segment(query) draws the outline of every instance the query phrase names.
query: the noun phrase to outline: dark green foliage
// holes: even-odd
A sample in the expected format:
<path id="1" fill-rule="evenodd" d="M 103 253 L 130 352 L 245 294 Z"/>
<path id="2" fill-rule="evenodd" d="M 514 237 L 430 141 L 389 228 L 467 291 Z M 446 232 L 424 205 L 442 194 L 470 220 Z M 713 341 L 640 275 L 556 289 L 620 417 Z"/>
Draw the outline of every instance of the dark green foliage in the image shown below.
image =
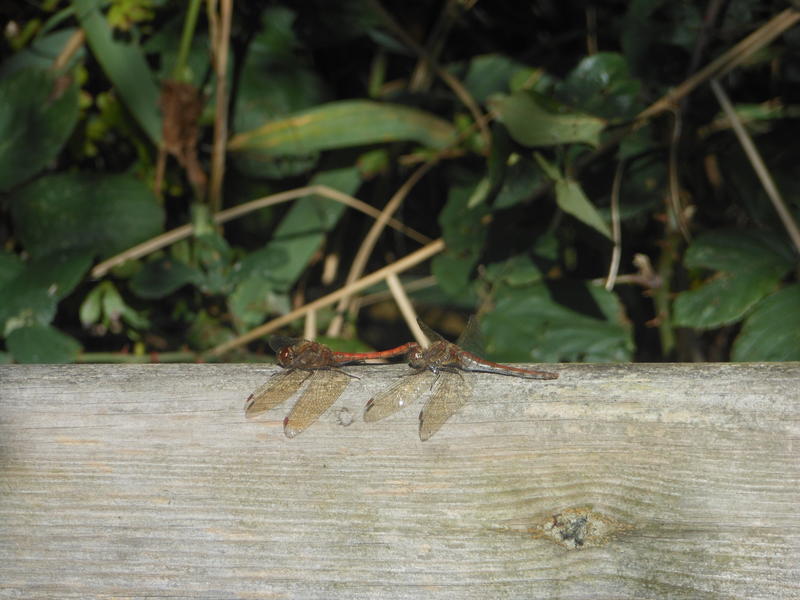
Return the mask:
<path id="1" fill-rule="evenodd" d="M 470 104 L 393 31 L 369 2 L 235 2 L 226 78 L 229 95 L 226 167 L 220 207 L 208 189 L 216 122 L 216 80 L 207 49 L 215 44 L 203 3 L 77 0 L 67 5 L 29 3 L 17 10 L 21 36 L 7 29 L 8 56 L 0 66 L 0 338 L 0 359 L 24 362 L 74 361 L 80 351 L 207 350 L 305 302 L 340 287 L 374 220 L 328 197 L 307 194 L 218 226 L 214 211 L 314 183 L 357 198 L 380 210 L 421 164 L 438 161 L 410 190 L 395 217 L 429 237 L 443 236 L 448 248 L 429 263 L 402 274 L 404 284 L 433 273 L 437 285 L 411 294 L 422 314 L 479 313 L 488 357 L 506 361 L 747 360 L 800 360 L 800 301 L 796 249 L 705 81 L 667 111 L 637 122 L 638 114 L 785 8 L 785 2 L 728 2 L 716 22 L 707 20 L 703 4 L 646 0 L 623 3 L 380 3 L 489 116 L 480 129 Z M 794 221 L 800 220 L 800 191 L 796 156 L 800 39 L 795 30 L 748 56 L 745 63 L 720 80 L 754 139 Z M 164 116 L 160 87 L 167 77 L 196 87 L 199 118 L 188 131 Z M 393 231 L 383 233 L 366 268 L 370 272 L 417 249 L 417 242 Z M 91 265 L 188 223 L 192 232 L 99 273 Z M 614 249 L 610 192 L 618 186 L 619 278 L 611 290 L 605 284 Z M 160 189 L 155 188 L 161 139 L 169 140 L 170 126 L 185 138 L 172 143 Z M 388 346 L 406 341 L 399 327 L 373 345 Z M 189 6 L 201 8 L 196 28 L 183 31 Z M 390 328 L 362 310 L 364 331 Z M 86 44 L 56 60 L 81 29 Z M 693 335 L 674 335 L 678 328 L 692 328 Z"/>
<path id="2" fill-rule="evenodd" d="M 63 251 L 82 250 L 93 256 L 104 258 L 122 251 L 159 233 L 163 224 L 163 212 L 151 190 L 141 181 L 126 175 L 67 174 L 44 176 L 13 193 L 11 205 L 16 234 L 28 252 L 35 258 Z"/>
<path id="3" fill-rule="evenodd" d="M 761 301 L 747 318 L 733 348 L 732 359 L 738 361 L 800 361 L 800 302 L 800 284 L 795 283 L 784 288 Z"/>
<path id="4" fill-rule="evenodd" d="M 25 363 L 66 363 L 74 361 L 80 348 L 80 344 L 73 338 L 48 325 L 30 325 L 14 329 L 6 338 L 8 349 L 18 362 Z"/>
<path id="5" fill-rule="evenodd" d="M 80 251 L 59 252 L 32 260 L 13 269 L 13 274 L 7 277 L 0 289 L 0 325 L 6 335 L 17 327 L 36 324 L 47 325 L 54 318 L 59 301 L 72 292 L 87 272 L 91 263 L 91 255 Z"/>
<path id="6" fill-rule="evenodd" d="M 58 154 L 75 126 L 78 116 L 78 87 L 67 78 L 61 80 L 48 71 L 32 66 L 0 78 L 0 128 L 2 135 L 0 142 L 0 191 L 6 191 L 37 173 Z"/>
<path id="7" fill-rule="evenodd" d="M 675 301 L 675 325 L 708 329 L 739 320 L 757 303 L 776 289 L 783 276 L 791 269 L 793 262 L 791 251 L 765 236 L 742 231 L 717 231 L 708 233 L 694 241 L 688 248 L 685 258 L 685 265 L 691 269 L 713 269 L 711 276 L 698 288 L 681 293 Z"/>

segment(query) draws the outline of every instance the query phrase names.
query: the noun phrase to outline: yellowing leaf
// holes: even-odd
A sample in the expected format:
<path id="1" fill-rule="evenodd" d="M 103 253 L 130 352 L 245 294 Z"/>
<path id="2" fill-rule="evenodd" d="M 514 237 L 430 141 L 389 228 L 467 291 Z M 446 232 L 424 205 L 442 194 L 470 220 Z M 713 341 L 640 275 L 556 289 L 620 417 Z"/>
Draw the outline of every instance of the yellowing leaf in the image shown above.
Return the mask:
<path id="1" fill-rule="evenodd" d="M 303 155 L 319 151 L 370 144 L 400 141 L 413 141 L 438 150 L 455 140 L 456 131 L 451 124 L 429 113 L 401 105 L 387 104 L 359 100 L 329 103 L 296 113 L 288 117 L 269 122 L 254 130 L 236 135 L 230 141 L 228 146 L 231 151 L 254 151 L 276 156 Z"/>

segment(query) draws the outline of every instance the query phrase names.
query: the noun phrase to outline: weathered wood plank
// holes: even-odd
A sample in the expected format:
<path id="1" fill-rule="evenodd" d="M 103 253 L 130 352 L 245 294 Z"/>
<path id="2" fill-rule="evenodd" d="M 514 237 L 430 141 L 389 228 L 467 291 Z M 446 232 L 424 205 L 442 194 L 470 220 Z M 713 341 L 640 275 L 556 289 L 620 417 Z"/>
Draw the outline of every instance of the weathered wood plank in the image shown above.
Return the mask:
<path id="1" fill-rule="evenodd" d="M 246 365 L 0 366 L 0 596 L 9 598 L 182 597 L 421 598 L 800 598 L 800 363 L 762 365 L 557 365 L 561 379 L 545 382 L 477 375 L 472 400 L 427 443 L 417 439 L 418 404 L 379 423 L 364 424 L 359 414 L 367 399 L 406 369 L 402 366 L 353 367 L 360 376 L 320 422 L 293 440 L 284 438 L 280 424 L 292 401 L 253 422 L 243 418 L 243 399 L 275 369 Z"/>

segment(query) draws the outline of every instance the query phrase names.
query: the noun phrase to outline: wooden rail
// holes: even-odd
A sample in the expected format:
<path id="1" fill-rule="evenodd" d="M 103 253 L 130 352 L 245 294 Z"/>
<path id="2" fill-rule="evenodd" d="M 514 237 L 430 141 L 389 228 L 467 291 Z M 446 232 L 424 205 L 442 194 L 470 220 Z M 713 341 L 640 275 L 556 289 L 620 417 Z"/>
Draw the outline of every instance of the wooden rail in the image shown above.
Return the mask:
<path id="1" fill-rule="evenodd" d="M 0 597 L 17 598 L 536 598 L 799 598 L 800 582 L 800 363 L 695 365 L 546 365 L 561 372 L 559 380 L 542 382 L 487 375 L 472 375 L 474 394 L 466 406 L 427 443 L 417 437 L 418 404 L 379 423 L 364 424 L 360 413 L 368 398 L 406 370 L 403 365 L 352 367 L 359 377 L 315 426 L 291 441 L 283 436 L 281 422 L 292 402 L 268 412 L 261 421 L 246 421 L 242 409 L 247 394 L 276 370 L 268 365 L 0 366 Z"/>

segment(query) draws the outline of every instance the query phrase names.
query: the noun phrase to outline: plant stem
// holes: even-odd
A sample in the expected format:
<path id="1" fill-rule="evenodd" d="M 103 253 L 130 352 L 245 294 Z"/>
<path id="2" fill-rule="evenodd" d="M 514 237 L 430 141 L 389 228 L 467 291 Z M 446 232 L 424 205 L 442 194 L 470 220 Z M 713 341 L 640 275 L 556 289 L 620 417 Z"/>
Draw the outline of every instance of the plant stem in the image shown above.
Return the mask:
<path id="1" fill-rule="evenodd" d="M 179 50 L 178 57 L 173 69 L 172 78 L 177 81 L 187 81 L 186 64 L 196 26 L 201 0 L 190 0 L 184 24 Z"/>

